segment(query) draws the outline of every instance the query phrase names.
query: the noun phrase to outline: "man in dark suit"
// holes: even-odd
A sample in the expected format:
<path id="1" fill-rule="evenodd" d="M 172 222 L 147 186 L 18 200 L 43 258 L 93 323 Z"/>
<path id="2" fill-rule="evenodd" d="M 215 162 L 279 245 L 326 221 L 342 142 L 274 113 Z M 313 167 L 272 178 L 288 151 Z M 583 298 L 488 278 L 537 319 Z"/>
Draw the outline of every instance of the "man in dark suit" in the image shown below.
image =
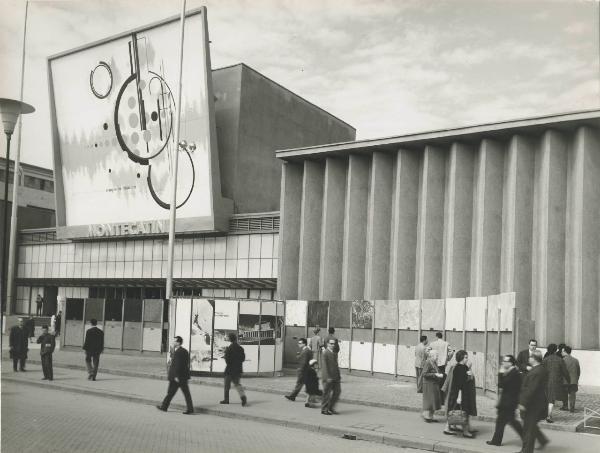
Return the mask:
<path id="1" fill-rule="evenodd" d="M 564 346 L 562 354 L 565 365 L 570 378 L 568 383 L 564 384 L 567 395 L 568 407 L 566 406 L 561 409 L 568 410 L 573 413 L 575 409 L 576 394 L 578 390 L 578 384 L 581 372 L 579 361 L 571 355 L 572 349 L 570 346 Z"/>
<path id="2" fill-rule="evenodd" d="M 515 420 L 515 411 L 518 405 L 520 389 L 521 389 L 521 375 L 519 371 L 516 367 L 516 361 L 513 355 L 507 355 L 503 357 L 502 367 L 498 377 L 498 385 L 501 392 L 497 405 L 497 416 L 494 435 L 491 441 L 485 441 L 489 445 L 501 446 L 505 427 L 508 424 L 513 427 L 522 439 L 523 437 L 523 429 L 519 421 Z"/>
<path id="3" fill-rule="evenodd" d="M 28 349 L 28 332 L 25 328 L 23 318 L 18 318 L 18 324 L 10 328 L 9 340 L 10 356 L 13 361 L 13 369 L 16 373 L 20 368 L 20 371 L 26 371 L 25 367 Z M 19 365 L 19 368 L 16 366 Z"/>
<path id="4" fill-rule="evenodd" d="M 285 395 L 285 398 L 293 402 L 302 388 L 304 384 L 305 373 L 309 366 L 309 361 L 313 358 L 313 354 L 311 350 L 307 345 L 307 340 L 304 338 L 300 338 L 298 341 L 298 347 L 300 348 L 300 352 L 298 354 L 298 358 L 297 379 L 296 384 L 293 390 L 289 395 Z"/>
<path id="5" fill-rule="evenodd" d="M 540 430 L 537 423 L 547 417 L 548 403 L 546 393 L 548 377 L 548 373 L 545 367 L 541 366 L 543 358 L 541 351 L 536 350 L 531 355 L 529 359 L 531 368 L 524 378 L 519 403 L 519 408 L 524 424 L 523 428 L 524 432 L 522 449 L 520 453 L 533 453 L 534 449 L 535 439 L 537 438 L 542 449 L 549 441 Z"/>
<path id="6" fill-rule="evenodd" d="M 88 373 L 88 380 L 92 380 L 95 381 L 98 369 L 100 355 L 103 351 L 104 345 L 104 332 L 97 327 L 97 319 L 91 319 L 90 322 L 92 326 L 86 333 L 83 348 L 86 352 L 85 360 Z"/>
<path id="7" fill-rule="evenodd" d="M 517 366 L 521 373 L 527 373 L 531 368 L 529 361 L 530 356 L 537 350 L 537 341 L 534 339 L 530 339 L 528 349 L 519 352 L 517 359 Z"/>
<path id="8" fill-rule="evenodd" d="M 44 325 L 42 328 L 42 335 L 37 339 L 37 343 L 41 345 L 40 348 L 40 353 L 42 365 L 43 375 L 43 380 L 53 381 L 53 374 L 52 355 L 54 351 L 55 347 L 55 337 L 49 333 L 48 326 Z"/>
<path id="9" fill-rule="evenodd" d="M 338 356 L 335 352 L 335 348 L 336 344 L 334 339 L 328 339 L 327 347 L 324 351 L 322 357 L 322 367 L 321 371 L 324 391 L 323 392 L 321 413 L 327 415 L 338 414 L 334 409 L 341 393 L 341 379 L 338 361 Z"/>
<path id="10" fill-rule="evenodd" d="M 247 398 L 243 388 L 240 383 L 240 379 L 243 372 L 243 363 L 245 360 L 245 353 L 243 348 L 237 342 L 236 334 L 230 333 L 228 336 L 230 344 L 225 350 L 224 355 L 226 366 L 224 373 L 224 400 L 220 401 L 220 404 L 229 404 L 229 394 L 232 381 L 242 401 L 242 406 L 247 406 Z"/>
<path id="11" fill-rule="evenodd" d="M 172 399 L 180 387 L 185 398 L 187 409 L 182 413 L 187 415 L 195 413 L 188 384 L 190 377 L 190 371 L 189 354 L 187 350 L 182 347 L 183 339 L 179 336 L 175 336 L 173 344 L 173 352 L 168 372 L 169 385 L 167 394 L 161 405 L 155 406 L 160 410 L 166 412 Z"/>

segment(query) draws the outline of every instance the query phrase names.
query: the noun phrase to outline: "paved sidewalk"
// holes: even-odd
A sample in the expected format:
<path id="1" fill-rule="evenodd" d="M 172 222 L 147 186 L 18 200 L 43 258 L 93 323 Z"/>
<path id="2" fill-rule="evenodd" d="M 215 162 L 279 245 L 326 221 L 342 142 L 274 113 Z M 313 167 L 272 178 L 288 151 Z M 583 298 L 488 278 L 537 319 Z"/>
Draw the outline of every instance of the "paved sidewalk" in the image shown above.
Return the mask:
<path id="1" fill-rule="evenodd" d="M 414 378 L 387 379 L 343 374 L 343 382 L 344 390 L 341 401 L 354 404 L 420 412 L 423 397 L 415 392 Z M 166 379 L 166 358 L 162 356 L 149 356 L 113 354 L 102 354 L 100 361 L 100 372 L 110 374 L 161 379 Z M 577 412 L 573 414 L 563 411 L 555 410 L 555 424 L 542 424 L 546 429 L 574 431 L 583 421 L 583 406 L 600 411 L 600 395 L 578 392 Z M 250 390 L 284 395 L 293 388 L 295 381 L 294 370 L 285 370 L 284 376 L 264 377 L 244 376 L 245 385 Z M 66 350 L 56 351 L 53 358 L 55 367 L 66 367 L 81 370 L 85 369 L 83 352 Z M 478 419 L 484 421 L 494 421 L 496 416 L 495 403 L 495 395 L 486 396 L 479 395 L 477 401 Z M 204 385 L 222 386 L 222 377 L 197 376 L 191 382 Z M 39 357 L 36 351 L 31 351 L 29 363 L 39 363 Z M 8 355 L 5 350 L 2 357 L 7 359 Z"/>
<path id="2" fill-rule="evenodd" d="M 441 423 L 425 424 L 418 414 L 389 408 L 340 403 L 338 416 L 322 416 L 317 409 L 306 409 L 301 401 L 290 403 L 279 394 L 248 391 L 249 406 L 243 409 L 237 399 L 236 393 L 232 390 L 230 405 L 221 405 L 217 403 L 222 397 L 222 389 L 215 386 L 195 383 L 192 387 L 192 395 L 198 412 L 232 418 L 239 418 L 309 430 L 337 436 L 352 435 L 365 440 L 398 446 L 419 448 L 431 451 L 460 452 L 515 452 L 520 446 L 520 442 L 510 429 L 506 430 L 505 446 L 491 448 L 485 444 L 485 440 L 490 439 L 493 431 L 493 423 L 477 421 L 472 424 L 480 432 L 475 440 L 454 436 L 447 436 L 442 433 L 443 427 Z M 77 369 L 55 367 L 55 378 L 53 382 L 42 381 L 40 365 L 30 364 L 28 373 L 13 373 L 9 363 L 5 360 L 2 364 L 2 379 L 6 382 L 16 382 L 22 385 L 29 385 L 112 398 L 149 405 L 158 404 L 165 395 L 167 387 L 166 382 L 156 379 L 99 373 L 97 381 L 87 381 L 85 373 Z M 585 434 L 556 431 L 548 434 L 552 442 L 546 452 L 553 453 L 563 452 L 596 453 L 600 444 L 600 437 Z M 182 410 L 184 406 L 182 394 L 177 394 L 171 410 Z M 140 406 L 140 410 L 157 410 L 152 407 Z M 343 383 L 342 392 L 346 392 L 349 385 Z M 253 379 L 247 379 L 245 383 L 251 383 Z"/>

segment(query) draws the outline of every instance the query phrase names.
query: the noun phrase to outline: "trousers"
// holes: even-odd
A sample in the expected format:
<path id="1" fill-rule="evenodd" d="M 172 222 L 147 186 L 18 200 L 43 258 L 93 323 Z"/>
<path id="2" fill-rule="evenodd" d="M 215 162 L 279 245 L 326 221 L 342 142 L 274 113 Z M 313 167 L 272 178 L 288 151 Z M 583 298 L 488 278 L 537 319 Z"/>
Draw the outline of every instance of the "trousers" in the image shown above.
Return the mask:
<path id="1" fill-rule="evenodd" d="M 87 368 L 88 376 L 94 379 L 96 378 L 97 372 L 98 370 L 100 353 L 90 353 L 86 352 L 85 360 Z"/>
<path id="2" fill-rule="evenodd" d="M 192 399 L 187 380 L 181 380 L 178 382 L 174 380 L 169 380 L 169 385 L 168 389 L 167 394 L 162 403 L 162 408 L 166 410 L 169 406 L 172 399 L 176 393 L 180 388 L 184 396 L 186 402 L 187 410 L 193 412 L 194 408 L 193 407 Z"/>
<path id="3" fill-rule="evenodd" d="M 514 411 L 499 410 L 497 416 L 495 424 L 495 429 L 494 434 L 492 440 L 493 443 L 500 444 L 502 443 L 504 431 L 507 424 L 511 426 L 518 434 L 521 439 L 523 439 L 523 428 L 520 422 L 516 420 Z"/>
<path id="4" fill-rule="evenodd" d="M 333 410 L 338 400 L 341 393 L 341 382 L 325 382 L 324 380 L 323 385 L 324 386 L 323 393 L 321 410 L 324 411 L 329 410 L 329 411 Z"/>
<path id="5" fill-rule="evenodd" d="M 42 369 L 44 378 L 46 378 L 50 380 L 53 380 L 53 372 L 52 357 L 52 353 L 48 354 L 41 355 Z"/>
<path id="6" fill-rule="evenodd" d="M 304 375 L 298 371 L 297 376 L 297 380 L 295 386 L 293 390 L 290 394 L 289 396 L 295 398 L 301 390 L 304 384 Z"/>
<path id="7" fill-rule="evenodd" d="M 15 357 L 17 358 L 13 358 L 13 370 L 16 371 L 17 371 L 18 367 L 17 369 L 18 364 L 21 371 L 25 371 L 26 358 L 24 357 Z"/>
<path id="8" fill-rule="evenodd" d="M 535 440 L 537 439 L 540 444 L 545 444 L 549 441 L 543 433 L 542 433 L 537 424 L 538 422 L 538 417 L 536 413 L 530 414 L 526 412 L 521 414 L 524 423 L 523 426 L 523 433 L 524 431 L 523 440 L 522 453 L 533 453 L 534 451 Z"/>
<path id="9" fill-rule="evenodd" d="M 237 375 L 231 376 L 233 375 L 225 375 L 224 380 L 224 400 L 229 402 L 229 394 L 232 382 L 242 400 L 245 396 L 244 388 L 240 383 L 240 377 L 242 376 Z"/>

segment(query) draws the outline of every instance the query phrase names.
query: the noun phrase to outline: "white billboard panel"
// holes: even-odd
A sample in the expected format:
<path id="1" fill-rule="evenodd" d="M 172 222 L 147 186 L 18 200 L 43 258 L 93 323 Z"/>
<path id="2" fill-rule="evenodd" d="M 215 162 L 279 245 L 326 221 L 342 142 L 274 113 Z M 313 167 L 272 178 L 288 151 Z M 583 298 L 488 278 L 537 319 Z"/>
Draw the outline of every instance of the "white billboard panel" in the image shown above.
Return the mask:
<path id="1" fill-rule="evenodd" d="M 57 180 L 57 225 L 75 233 L 62 236 L 121 236 L 135 234 L 165 233 L 171 198 L 171 179 L 175 152 L 176 92 L 179 69 L 179 20 L 170 20 L 109 39 L 49 59 L 50 85 L 54 118 L 55 173 Z M 177 217 L 183 230 L 193 230 L 194 219 L 198 230 L 213 230 L 215 187 L 215 163 L 218 170 L 209 50 L 205 8 L 201 8 L 187 16 L 185 28 L 180 138 L 196 145 L 196 150 L 179 152 L 177 195 Z M 220 183 L 215 197 L 220 200 Z"/>

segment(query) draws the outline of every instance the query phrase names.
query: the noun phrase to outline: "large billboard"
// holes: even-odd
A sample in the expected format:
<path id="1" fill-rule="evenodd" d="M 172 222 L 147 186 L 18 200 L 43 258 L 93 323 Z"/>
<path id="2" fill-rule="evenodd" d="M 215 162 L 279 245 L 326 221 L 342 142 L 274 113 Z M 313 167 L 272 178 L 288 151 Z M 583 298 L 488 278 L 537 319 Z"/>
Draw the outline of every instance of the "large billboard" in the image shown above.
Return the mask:
<path id="1" fill-rule="evenodd" d="M 87 237 L 166 233 L 171 197 L 175 144 L 176 106 L 179 65 L 179 42 L 180 20 L 173 18 L 48 58 L 57 200 L 57 224 L 59 237 Z M 195 150 L 180 148 L 178 159 L 177 209 L 178 231 L 212 231 L 225 229 L 230 203 L 221 199 L 206 13 L 205 7 L 188 13 L 185 24 L 180 139 L 196 145 Z"/>

